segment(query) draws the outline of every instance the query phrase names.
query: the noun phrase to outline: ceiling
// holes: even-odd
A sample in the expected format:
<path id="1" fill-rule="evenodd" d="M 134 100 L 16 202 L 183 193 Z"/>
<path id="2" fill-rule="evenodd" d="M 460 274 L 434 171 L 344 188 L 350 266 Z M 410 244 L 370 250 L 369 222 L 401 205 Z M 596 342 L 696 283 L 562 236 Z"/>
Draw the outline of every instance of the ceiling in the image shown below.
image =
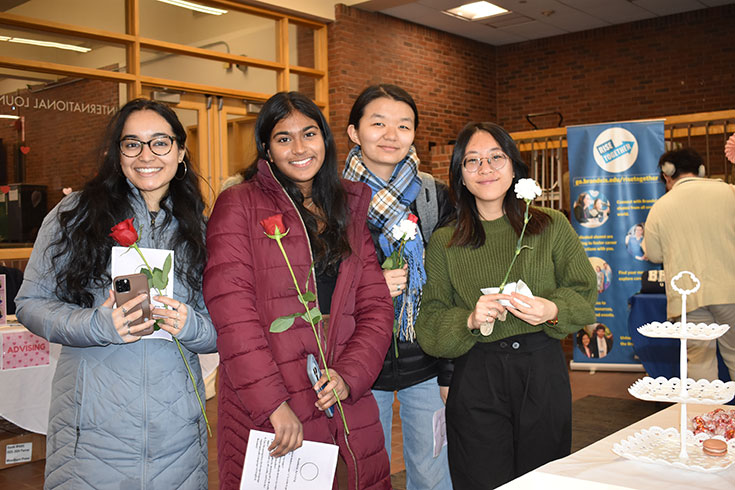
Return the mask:
<path id="1" fill-rule="evenodd" d="M 441 12 L 476 0 L 371 0 L 352 4 L 357 8 L 381 13 L 493 45 L 504 45 L 641 20 L 734 3 L 734 0 L 487 0 L 511 12 L 483 20 L 470 22 L 445 14 Z"/>

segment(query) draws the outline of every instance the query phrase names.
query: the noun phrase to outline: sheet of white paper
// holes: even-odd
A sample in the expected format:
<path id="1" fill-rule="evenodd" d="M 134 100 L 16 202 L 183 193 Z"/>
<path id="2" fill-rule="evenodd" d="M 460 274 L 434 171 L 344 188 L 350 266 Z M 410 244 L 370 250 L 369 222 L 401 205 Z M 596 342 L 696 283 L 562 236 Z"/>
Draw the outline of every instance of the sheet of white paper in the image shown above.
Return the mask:
<path id="1" fill-rule="evenodd" d="M 445 406 L 433 413 L 433 457 L 437 458 L 443 446 L 447 445 L 446 429 Z"/>
<path id="2" fill-rule="evenodd" d="M 506 284 L 502 292 L 504 294 L 510 294 L 514 292 L 533 298 L 533 294 L 527 284 L 521 280 Z M 501 291 L 496 287 L 489 287 L 487 288 L 482 288 L 481 291 L 484 294 L 495 294 Z M 499 303 L 506 307 L 514 308 L 512 304 L 507 300 L 499 300 Z M 522 306 L 529 306 L 525 302 Z"/>
<path id="3" fill-rule="evenodd" d="M 126 247 L 112 247 L 111 262 L 111 274 L 112 278 L 122 275 L 138 273 L 143 269 L 147 267 L 140 256 L 134 249 L 130 249 Z M 153 268 L 163 269 L 163 265 L 166 258 L 170 253 L 172 257 L 171 266 L 168 277 L 168 285 L 162 292 L 164 296 L 173 297 L 174 283 L 174 260 L 175 258 L 173 250 L 140 248 L 149 265 Z M 167 332 L 163 330 L 158 330 L 147 336 L 142 337 L 143 340 L 162 339 L 172 341 L 172 336 Z M 153 297 L 158 295 L 158 291 L 152 288 L 150 291 L 152 305 L 162 307 L 165 305 L 152 299 Z"/>
<path id="4" fill-rule="evenodd" d="M 323 490 L 332 488 L 338 455 L 338 446 L 310 441 L 304 441 L 301 447 L 279 458 L 275 458 L 269 455 L 268 448 L 274 439 L 274 434 L 251 429 L 248 441 L 240 486 L 240 490 Z"/>

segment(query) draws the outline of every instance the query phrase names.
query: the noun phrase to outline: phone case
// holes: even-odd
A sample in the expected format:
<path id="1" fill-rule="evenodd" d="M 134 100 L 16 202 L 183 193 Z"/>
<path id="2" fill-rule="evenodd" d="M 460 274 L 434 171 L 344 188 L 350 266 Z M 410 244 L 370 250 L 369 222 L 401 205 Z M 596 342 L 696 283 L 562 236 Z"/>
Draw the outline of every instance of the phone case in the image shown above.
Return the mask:
<path id="1" fill-rule="evenodd" d="M 321 377 L 321 373 L 317 362 L 313 354 L 309 354 L 307 357 L 307 374 L 312 385 L 316 384 Z M 329 407 L 324 411 L 327 417 L 333 417 L 333 407 Z M 321 392 L 323 388 L 321 386 L 317 391 L 317 393 Z"/>
<path id="2" fill-rule="evenodd" d="M 143 273 L 134 274 L 119 276 L 113 279 L 113 289 L 115 297 L 116 306 L 118 307 L 141 294 L 146 294 L 147 298 L 143 300 L 140 304 L 135 306 L 132 310 L 128 311 L 128 315 L 135 311 L 142 310 L 143 312 L 142 316 L 138 319 L 131 321 L 130 326 L 138 325 L 144 322 L 151 318 L 150 305 L 150 291 L 147 278 Z M 139 336 L 147 335 L 153 332 L 153 326 L 135 334 Z M 129 287 L 124 286 L 126 280 Z M 119 281 L 124 281 L 120 284 L 119 288 Z M 127 289 L 127 291 L 121 290 L 122 289 Z"/>

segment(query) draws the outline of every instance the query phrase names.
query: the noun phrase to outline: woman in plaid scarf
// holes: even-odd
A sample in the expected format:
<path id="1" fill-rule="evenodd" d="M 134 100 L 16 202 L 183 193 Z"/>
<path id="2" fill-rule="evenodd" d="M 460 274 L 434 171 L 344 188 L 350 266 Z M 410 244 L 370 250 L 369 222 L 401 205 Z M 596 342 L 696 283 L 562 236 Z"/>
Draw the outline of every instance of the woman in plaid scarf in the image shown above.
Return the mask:
<path id="1" fill-rule="evenodd" d="M 424 268 L 424 248 L 434 228 L 445 225 L 453 216 L 454 210 L 450 203 L 446 185 L 418 171 L 419 161 L 413 142 L 419 119 L 415 102 L 409 94 L 395 85 L 381 84 L 366 88 L 355 101 L 349 117 L 348 135 L 355 145 L 348 156 L 343 176 L 350 180 L 365 182 L 371 188 L 373 195 L 368 214 L 368 224 L 381 263 L 401 245 L 391 230 L 411 213 L 419 217 L 419 231 L 415 239 L 406 241 L 402 252 L 407 265 L 400 269 L 384 271 L 384 276 L 395 305 L 396 334 L 388 351 L 382 371 L 373 387 L 373 393 L 379 406 L 388 454 L 391 446 L 392 408 L 395 391 L 399 400 L 403 434 L 403 445 L 408 489 L 452 489 L 445 447 L 435 459 L 433 452 L 433 413 L 443 406 L 451 376 L 451 362 L 434 358 L 424 353 L 416 341 L 413 327 L 419 311 L 422 289 L 426 279 Z"/>

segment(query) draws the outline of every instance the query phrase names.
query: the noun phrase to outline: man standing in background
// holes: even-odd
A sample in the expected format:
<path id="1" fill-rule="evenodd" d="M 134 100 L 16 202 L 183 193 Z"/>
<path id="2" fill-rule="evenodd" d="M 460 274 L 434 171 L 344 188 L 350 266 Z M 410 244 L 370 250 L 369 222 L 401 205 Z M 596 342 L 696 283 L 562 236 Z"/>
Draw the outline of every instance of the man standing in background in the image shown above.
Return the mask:
<path id="1" fill-rule="evenodd" d="M 673 321 L 680 321 L 682 296 L 671 287 L 670 280 L 681 271 L 689 271 L 697 277 L 701 284 L 699 290 L 687 296 L 687 323 L 728 324 L 731 328 L 716 341 L 687 341 L 687 350 L 689 377 L 696 379 L 718 379 L 716 352 L 718 344 L 731 378 L 735 378 L 735 267 L 735 188 L 721 180 L 704 178 L 705 170 L 702 158 L 694 149 L 686 148 L 664 153 L 659 160 L 661 175 L 666 184 L 667 193 L 653 205 L 646 220 L 643 247 L 649 261 L 663 264 L 666 277 L 667 315 Z M 692 286 L 682 277 L 680 288 L 689 290 Z"/>

